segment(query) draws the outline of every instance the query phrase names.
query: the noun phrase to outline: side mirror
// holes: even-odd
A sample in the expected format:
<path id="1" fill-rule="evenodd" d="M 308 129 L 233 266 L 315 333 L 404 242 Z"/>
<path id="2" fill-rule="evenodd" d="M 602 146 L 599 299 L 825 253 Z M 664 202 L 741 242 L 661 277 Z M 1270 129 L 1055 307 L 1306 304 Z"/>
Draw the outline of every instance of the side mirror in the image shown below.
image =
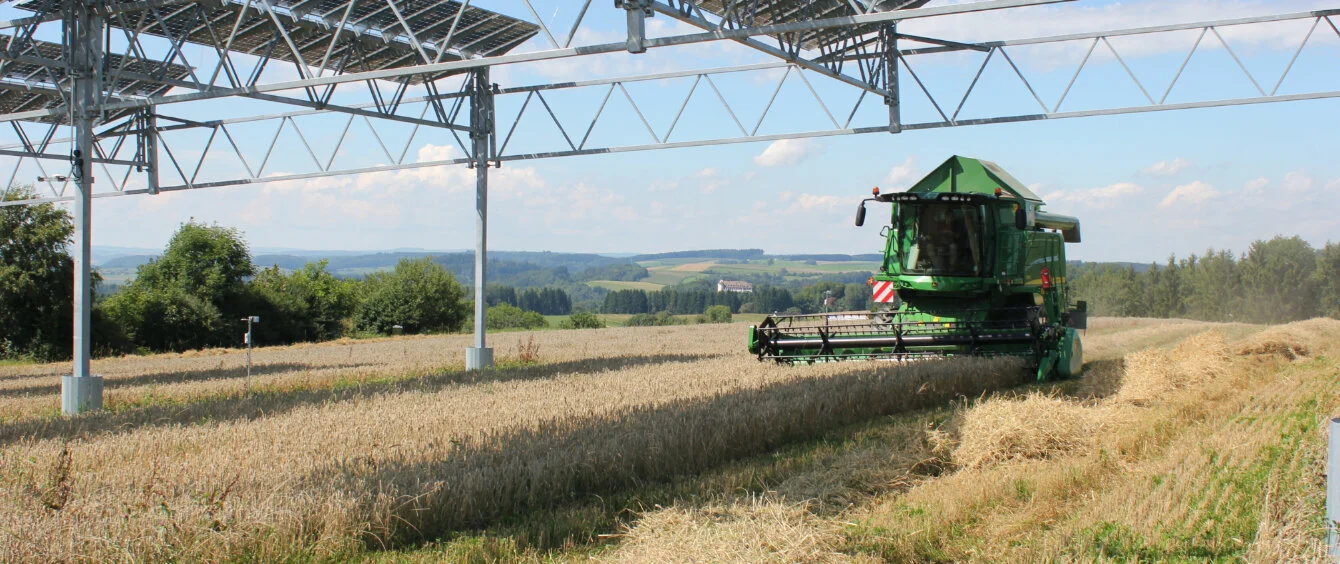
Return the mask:
<path id="1" fill-rule="evenodd" d="M 1016 210 L 1014 220 L 1015 228 L 1019 230 L 1026 230 L 1028 227 L 1028 219 L 1026 210 L 1023 206 L 1019 206 Z"/>
<path id="2" fill-rule="evenodd" d="M 866 210 L 865 203 L 863 200 L 859 205 L 856 215 L 855 222 L 855 226 L 859 227 L 863 226 L 865 220 L 866 214 Z"/>

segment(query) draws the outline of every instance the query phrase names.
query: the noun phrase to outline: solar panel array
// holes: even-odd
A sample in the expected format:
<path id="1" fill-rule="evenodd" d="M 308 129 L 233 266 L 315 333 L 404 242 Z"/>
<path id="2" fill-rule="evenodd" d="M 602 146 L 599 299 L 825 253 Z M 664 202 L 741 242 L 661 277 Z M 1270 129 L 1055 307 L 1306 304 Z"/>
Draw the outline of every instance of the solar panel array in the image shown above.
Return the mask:
<path id="1" fill-rule="evenodd" d="M 701 0 L 697 3 L 702 9 L 720 16 L 726 16 L 749 27 L 800 22 L 857 15 L 861 13 L 854 9 L 852 0 L 758 0 L 754 6 L 738 0 Z M 847 26 L 804 32 L 800 34 L 800 44 L 807 49 L 836 46 L 846 41 L 877 32 L 881 24 L 869 24 L 857 26 Z M 862 4 L 873 5 L 874 11 L 883 12 L 904 9 L 918 8 L 927 4 L 928 0 L 854 0 Z"/>
<path id="2" fill-rule="evenodd" d="M 62 46 L 57 43 L 38 41 L 17 41 L 14 36 L 0 38 L 6 55 L 0 63 L 0 114 L 5 114 L 54 108 L 65 104 L 57 82 L 63 77 L 60 60 L 64 59 Z M 170 64 L 133 57 L 128 59 L 120 55 L 110 54 L 105 58 L 104 79 L 113 93 L 113 98 L 160 96 L 172 87 L 169 83 L 186 80 L 191 69 L 180 65 Z M 46 122 L 66 122 L 62 116 L 41 119 Z M 108 116 L 113 120 L 125 113 Z"/>
<path id="3" fill-rule="evenodd" d="M 313 69 L 327 61 L 327 67 L 334 67 L 347 60 L 346 73 L 423 65 L 423 53 L 434 61 L 452 61 L 477 56 L 491 56 L 506 53 L 534 36 L 540 28 L 535 24 L 476 7 L 464 7 L 456 0 L 204 0 L 124 13 L 107 21 L 111 26 L 142 29 L 141 33 L 173 38 L 184 37 L 190 42 L 248 54 L 301 63 Z M 17 8 L 40 13 L 55 13 L 63 0 L 29 0 Z M 411 83 L 440 78 L 443 74 L 410 77 Z M 127 0 L 113 0 L 110 5 L 140 3 Z M 294 44 L 292 48 L 280 32 L 281 26 Z M 330 42 L 339 36 L 333 49 Z"/>

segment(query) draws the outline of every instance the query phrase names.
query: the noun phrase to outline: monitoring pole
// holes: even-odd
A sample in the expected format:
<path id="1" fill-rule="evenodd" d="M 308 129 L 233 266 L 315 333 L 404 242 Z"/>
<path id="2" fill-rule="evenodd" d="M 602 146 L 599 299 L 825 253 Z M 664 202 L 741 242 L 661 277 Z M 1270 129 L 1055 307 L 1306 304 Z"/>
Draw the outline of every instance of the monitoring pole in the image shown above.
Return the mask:
<path id="1" fill-rule="evenodd" d="M 90 374 L 91 309 L 93 296 L 90 267 L 91 253 L 91 209 L 94 179 L 93 174 L 95 108 L 102 90 L 100 67 L 102 61 L 104 20 L 93 12 L 95 2 L 84 0 L 69 0 L 65 5 L 64 39 L 69 57 L 69 75 L 73 82 L 70 114 L 71 124 L 75 131 L 75 143 L 71 154 L 72 175 L 78 193 L 73 205 L 75 233 L 73 311 L 73 374 L 62 379 L 62 410 L 67 416 L 102 408 L 102 378 Z"/>
<path id="2" fill-rule="evenodd" d="M 487 263 L 487 186 L 490 148 L 493 136 L 493 95 L 489 81 L 488 66 L 472 71 L 471 113 L 472 165 L 476 171 L 477 185 L 477 232 L 475 256 L 475 305 L 474 326 L 475 338 L 474 347 L 467 349 L 466 360 L 466 370 L 477 370 L 489 368 L 493 365 L 492 350 L 487 347 L 485 334 L 487 305 L 485 292 Z"/>
<path id="3" fill-rule="evenodd" d="M 254 340 L 253 331 L 253 323 L 258 323 L 260 320 L 259 316 L 249 316 L 240 320 L 247 323 L 247 330 L 244 336 L 244 341 L 247 347 L 246 360 L 246 370 L 245 393 L 249 394 L 252 368 L 252 349 Z"/>

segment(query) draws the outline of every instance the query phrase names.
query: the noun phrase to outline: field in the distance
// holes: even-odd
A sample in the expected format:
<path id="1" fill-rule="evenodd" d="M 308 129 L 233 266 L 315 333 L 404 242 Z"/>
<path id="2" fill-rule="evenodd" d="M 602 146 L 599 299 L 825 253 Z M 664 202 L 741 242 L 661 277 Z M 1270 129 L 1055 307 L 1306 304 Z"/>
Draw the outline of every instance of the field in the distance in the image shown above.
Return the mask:
<path id="1" fill-rule="evenodd" d="M 761 364 L 743 351 L 743 324 L 506 333 L 492 338 L 502 367 L 481 374 L 460 371 L 469 336 L 410 337 L 256 349 L 252 382 L 243 377 L 244 352 L 227 350 L 95 361 L 94 371 L 106 377 L 107 411 L 68 420 L 57 415 L 60 364 L 0 367 L 0 560 L 168 560 L 377 558 L 391 560 L 602 558 L 619 561 L 895 560 L 1302 559 L 1317 557 L 1323 420 L 1337 408 L 1336 322 L 1321 320 L 1277 328 L 1147 320 L 1096 320 L 1085 341 L 1090 361 L 1081 380 L 1020 387 L 1020 371 L 1012 363 L 970 360 L 912 364 L 860 363 L 796 367 Z M 533 337 L 539 363 L 520 362 Z"/>
<path id="2" fill-rule="evenodd" d="M 732 275 L 767 274 L 792 276 L 803 275 L 836 274 L 851 272 L 872 272 L 880 267 L 878 263 L 855 261 L 809 261 L 775 260 L 724 261 L 712 259 L 690 258 L 642 261 L 638 264 L 648 269 L 649 277 L 635 282 L 601 280 L 588 282 L 591 287 L 601 287 L 611 290 L 636 289 L 653 291 L 693 279 L 702 278 L 712 282 Z"/>

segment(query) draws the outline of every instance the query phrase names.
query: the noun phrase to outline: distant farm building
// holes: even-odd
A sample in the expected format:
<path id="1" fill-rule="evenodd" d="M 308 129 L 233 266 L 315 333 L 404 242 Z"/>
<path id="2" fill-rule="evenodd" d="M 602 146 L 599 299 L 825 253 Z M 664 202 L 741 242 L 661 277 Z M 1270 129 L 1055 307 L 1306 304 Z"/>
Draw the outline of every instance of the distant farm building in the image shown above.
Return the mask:
<path id="1" fill-rule="evenodd" d="M 717 287 L 717 293 L 726 292 L 749 293 L 753 292 L 753 287 L 751 283 L 742 281 L 719 280 Z"/>

